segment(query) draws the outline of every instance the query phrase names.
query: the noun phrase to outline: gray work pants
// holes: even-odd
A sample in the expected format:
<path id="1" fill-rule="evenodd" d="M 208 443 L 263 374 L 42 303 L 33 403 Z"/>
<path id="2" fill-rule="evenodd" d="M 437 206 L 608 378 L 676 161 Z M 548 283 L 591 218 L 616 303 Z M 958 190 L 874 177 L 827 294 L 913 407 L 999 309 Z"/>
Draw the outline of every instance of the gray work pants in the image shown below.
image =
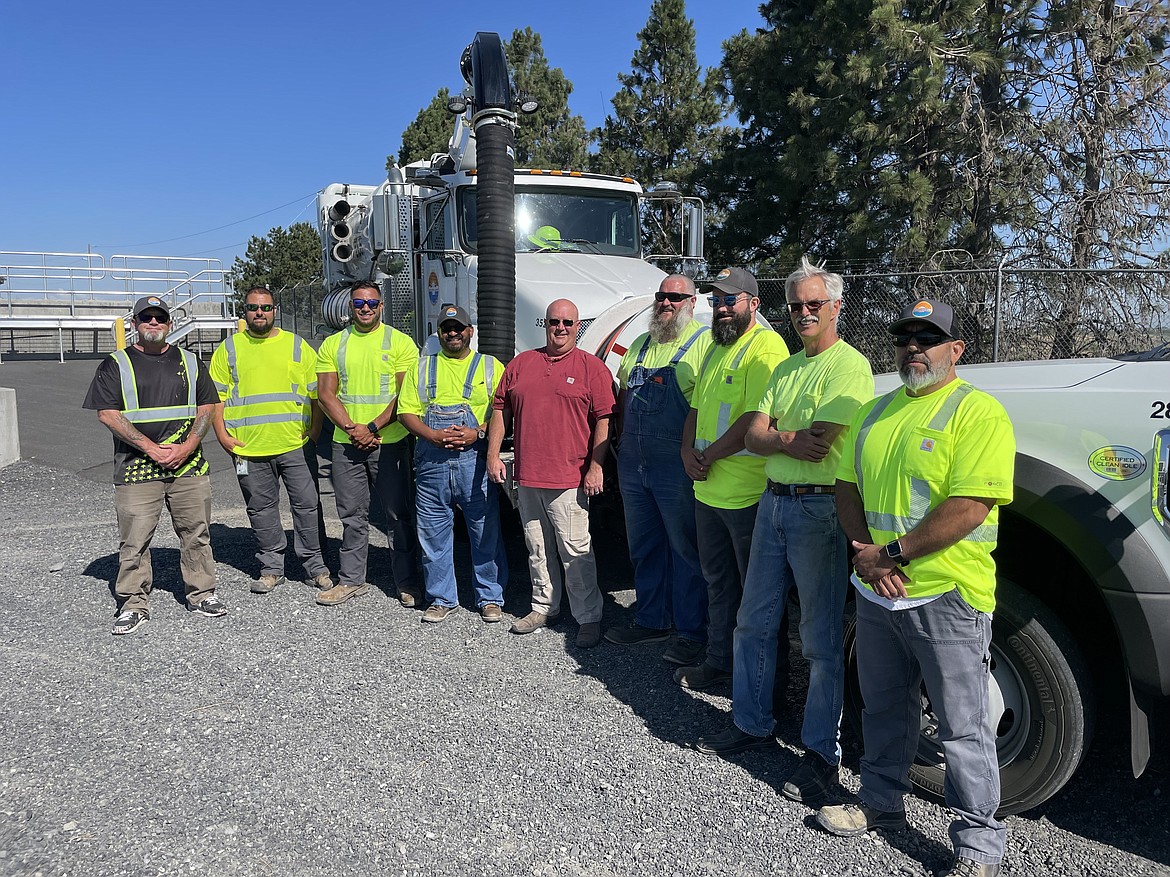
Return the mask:
<path id="1" fill-rule="evenodd" d="M 857 664 L 864 703 L 860 798 L 865 804 L 883 811 L 902 811 L 904 794 L 912 789 L 907 778 L 920 738 L 922 707 L 920 691 L 923 682 L 938 723 L 938 736 L 946 761 L 944 790 L 946 804 L 957 816 L 949 831 L 956 855 L 992 865 L 1002 860 L 1007 829 L 994 815 L 1000 801 L 1000 783 L 995 736 L 989 714 L 991 615 L 973 609 L 955 589 L 928 603 L 914 608 L 892 611 L 863 598 L 857 598 Z"/>
<path id="2" fill-rule="evenodd" d="M 333 443 L 332 476 L 337 511 L 343 527 L 339 564 L 339 584 L 356 586 L 367 582 L 368 535 L 371 493 L 377 497 L 387 522 L 387 535 L 391 553 L 391 568 L 395 586 L 399 589 L 417 589 L 416 539 L 410 488 L 410 455 L 406 439 L 383 445 L 371 451 L 363 451 L 350 444 Z"/>
<path id="3" fill-rule="evenodd" d="M 758 507 L 758 503 L 741 509 L 726 509 L 709 506 L 696 500 L 695 509 L 698 553 L 702 572 L 707 584 L 708 598 L 708 641 L 705 663 L 724 672 L 733 669 L 733 637 L 747 573 Z"/>
<path id="4" fill-rule="evenodd" d="M 310 444 L 302 447 L 276 456 L 259 458 L 247 458 L 247 475 L 236 474 L 246 505 L 248 517 L 259 546 L 257 554 L 261 575 L 283 576 L 285 572 L 285 553 L 287 541 L 280 514 L 279 495 L 282 481 L 288 494 L 293 523 L 293 541 L 295 554 L 302 561 L 308 578 L 329 572 L 323 559 L 318 524 L 318 499 L 317 486 L 306 453 L 312 453 Z"/>

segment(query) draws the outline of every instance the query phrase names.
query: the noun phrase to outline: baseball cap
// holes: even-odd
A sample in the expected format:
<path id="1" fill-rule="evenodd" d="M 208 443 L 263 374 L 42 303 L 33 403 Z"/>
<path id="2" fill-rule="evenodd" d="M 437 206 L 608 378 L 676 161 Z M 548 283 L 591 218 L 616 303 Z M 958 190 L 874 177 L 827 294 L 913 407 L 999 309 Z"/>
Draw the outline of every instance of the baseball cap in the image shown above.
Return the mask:
<path id="1" fill-rule="evenodd" d="M 708 292 L 713 289 L 717 289 L 724 293 L 735 294 L 742 292 L 746 292 L 758 297 L 758 287 L 756 279 L 750 272 L 738 267 L 728 267 L 720 271 L 715 278 L 704 286 L 704 292 Z"/>
<path id="2" fill-rule="evenodd" d="M 935 327 L 951 338 L 959 338 L 960 327 L 958 318 L 951 306 L 943 302 L 932 299 L 922 299 L 902 309 L 898 319 L 889 326 L 888 331 L 892 334 L 901 331 L 906 325 L 916 322 L 926 323 Z"/>
<path id="3" fill-rule="evenodd" d="M 169 307 L 157 296 L 144 296 L 136 301 L 133 308 L 133 315 L 136 317 L 144 311 L 150 309 L 161 310 L 169 319 L 170 315 Z"/>
<path id="4" fill-rule="evenodd" d="M 473 325 L 471 320 L 466 310 L 459 306 L 447 303 L 440 306 L 438 320 L 438 326 L 446 322 L 457 322 L 464 327 Z"/>

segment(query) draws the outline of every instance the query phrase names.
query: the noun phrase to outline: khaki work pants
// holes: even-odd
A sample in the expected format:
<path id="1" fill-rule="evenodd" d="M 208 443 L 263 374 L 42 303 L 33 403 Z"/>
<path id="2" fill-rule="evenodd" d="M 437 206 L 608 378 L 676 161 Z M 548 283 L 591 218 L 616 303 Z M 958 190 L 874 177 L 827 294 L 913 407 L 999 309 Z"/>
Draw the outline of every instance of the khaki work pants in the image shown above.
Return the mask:
<path id="1" fill-rule="evenodd" d="M 580 624 L 599 622 L 602 616 L 603 600 L 597 583 L 596 566 L 590 540 L 588 502 L 583 489 L 536 488 L 520 486 L 518 490 L 519 508 L 528 552 L 532 591 L 532 611 L 554 617 L 559 614 L 562 595 L 567 591 L 572 614 Z"/>

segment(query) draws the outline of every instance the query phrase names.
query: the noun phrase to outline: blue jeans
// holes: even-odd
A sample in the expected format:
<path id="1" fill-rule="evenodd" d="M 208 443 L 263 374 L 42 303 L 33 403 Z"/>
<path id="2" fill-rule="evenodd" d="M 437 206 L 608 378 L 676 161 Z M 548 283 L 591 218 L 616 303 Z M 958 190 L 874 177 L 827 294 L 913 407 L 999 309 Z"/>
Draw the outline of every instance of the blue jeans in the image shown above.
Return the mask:
<path id="1" fill-rule="evenodd" d="M 839 732 L 844 690 L 843 637 L 843 609 L 849 586 L 847 554 L 832 495 L 779 497 L 765 491 L 758 506 L 750 561 L 734 634 L 733 717 L 735 725 L 751 735 L 766 736 L 774 731 L 773 694 L 777 657 L 779 631 L 790 589 L 795 585 L 800 599 L 800 640 L 810 673 L 802 731 L 802 743 L 832 765 L 840 762 Z"/>
<path id="2" fill-rule="evenodd" d="M 500 523 L 497 487 L 488 481 L 484 456 L 472 450 L 452 455 L 444 460 L 416 459 L 416 511 L 418 538 L 422 553 L 422 567 L 427 596 L 436 605 L 454 608 L 459 603 L 453 562 L 454 512 L 456 506 L 462 510 L 470 541 L 477 609 L 489 604 L 503 605 L 503 587 L 509 576 Z"/>
<path id="3" fill-rule="evenodd" d="M 946 804 L 958 817 L 949 828 L 955 855 L 990 864 L 1002 861 L 1007 828 L 993 816 L 1000 802 L 1000 780 L 994 731 L 991 726 L 988 707 L 990 666 L 991 615 L 973 609 L 955 589 L 928 603 L 911 609 L 890 611 L 861 597 L 857 599 L 857 664 L 864 703 L 860 798 L 869 806 L 885 811 L 902 811 L 904 794 L 912 789 L 907 777 L 919 743 L 922 709 L 920 690 L 923 682 L 938 722 L 938 736 L 946 761 L 944 789 Z"/>
<path id="4" fill-rule="evenodd" d="M 671 627 L 672 621 L 680 638 L 702 643 L 707 641 L 707 586 L 700 569 L 696 538 L 693 484 L 683 470 L 677 442 L 643 442 L 636 435 L 623 440 L 617 464 L 637 600 L 636 623 L 642 627 L 663 630 Z"/>

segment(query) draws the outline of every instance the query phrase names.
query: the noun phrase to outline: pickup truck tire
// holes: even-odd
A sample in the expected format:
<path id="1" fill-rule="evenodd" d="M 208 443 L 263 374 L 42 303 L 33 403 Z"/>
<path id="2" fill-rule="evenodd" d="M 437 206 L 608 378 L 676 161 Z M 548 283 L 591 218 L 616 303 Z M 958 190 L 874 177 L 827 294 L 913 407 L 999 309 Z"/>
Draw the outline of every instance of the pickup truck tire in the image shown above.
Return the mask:
<path id="1" fill-rule="evenodd" d="M 1068 630 L 1042 602 L 1018 586 L 1000 578 L 993 621 L 991 709 L 997 716 L 997 745 L 1001 774 L 1001 804 L 997 814 L 1001 817 L 1027 811 L 1049 799 L 1067 783 L 1079 765 L 1091 740 L 1094 702 L 1088 665 Z M 915 764 L 911 767 L 909 779 L 924 796 L 941 802 L 944 794 L 945 762 L 936 736 L 937 726 L 924 689 L 922 732 Z M 847 609 L 845 632 L 846 685 L 845 712 L 860 738 L 863 705 L 856 672 L 856 622 L 852 604 Z"/>

